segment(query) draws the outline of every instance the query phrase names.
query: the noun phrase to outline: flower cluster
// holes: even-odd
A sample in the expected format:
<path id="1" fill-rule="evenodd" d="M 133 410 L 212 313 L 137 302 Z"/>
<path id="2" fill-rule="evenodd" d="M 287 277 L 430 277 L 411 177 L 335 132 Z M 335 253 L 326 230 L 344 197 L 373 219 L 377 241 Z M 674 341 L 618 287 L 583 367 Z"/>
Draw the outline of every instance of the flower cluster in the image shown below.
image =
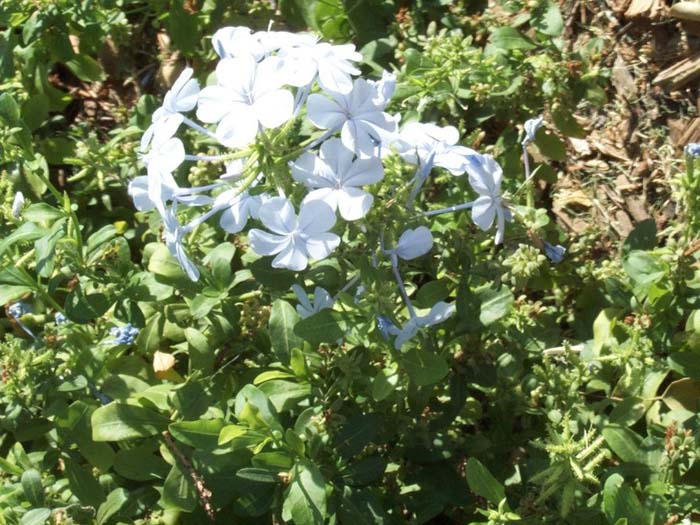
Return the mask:
<path id="1" fill-rule="evenodd" d="M 192 281 L 200 277 L 199 269 L 186 253 L 185 242 L 202 223 L 217 215 L 220 228 L 233 235 L 245 231 L 250 220 L 256 225 L 247 231 L 250 248 L 259 256 L 272 256 L 272 267 L 303 272 L 311 262 L 323 259 L 339 248 L 343 239 L 336 221 L 363 221 L 375 203 L 375 193 L 370 189 L 384 178 L 384 160 L 391 155 L 417 167 L 404 208 L 411 214 L 420 192 L 434 168 L 441 168 L 456 176 L 465 175 L 478 198 L 461 205 L 414 214 L 417 220 L 470 208 L 473 221 L 484 232 L 496 225 L 495 244 L 503 243 L 506 222 L 512 217 L 501 195 L 502 170 L 494 158 L 458 144 L 460 132 L 452 126 L 441 127 L 433 123 L 408 122 L 400 128 L 400 116 L 386 112 L 397 83 L 395 77 L 386 71 L 378 81 L 359 77 L 358 63 L 362 57 L 352 45 L 333 45 L 319 41 L 314 35 L 271 31 L 254 32 L 244 27 L 226 27 L 216 32 L 211 40 L 219 59 L 211 84 L 201 88 L 190 68 L 184 70 L 168 92 L 141 141 L 141 158 L 147 173 L 132 180 L 128 189 L 139 211 L 156 210 L 162 218 L 164 242 Z M 398 349 L 421 328 L 441 322 L 451 315 L 455 307 L 440 301 L 423 316 L 415 312 L 399 272 L 399 260 L 410 260 L 427 254 L 434 241 L 426 225 L 404 231 L 394 249 L 380 249 L 388 257 L 409 317 L 401 329 L 386 323 L 382 333 L 396 336 L 394 343 Z M 209 184 L 187 187 L 178 184 L 182 166 L 192 162 L 220 164 L 219 178 Z M 175 135 L 182 127 L 199 136 L 193 143 L 217 147 L 224 151 L 215 155 L 186 153 L 183 141 Z M 319 311 L 299 287 L 300 316 Z M 332 307 L 332 300 L 316 290 L 315 296 L 320 308 Z M 299 129 L 317 129 L 303 142 L 299 137 Z M 528 137 L 533 136 L 538 126 L 526 126 Z M 303 119 L 311 126 L 295 125 Z"/>
<path id="2" fill-rule="evenodd" d="M 129 345 L 133 344 L 140 330 L 130 324 L 120 327 L 113 327 L 110 331 L 110 335 L 113 339 L 109 340 L 107 344 L 118 345 Z"/>

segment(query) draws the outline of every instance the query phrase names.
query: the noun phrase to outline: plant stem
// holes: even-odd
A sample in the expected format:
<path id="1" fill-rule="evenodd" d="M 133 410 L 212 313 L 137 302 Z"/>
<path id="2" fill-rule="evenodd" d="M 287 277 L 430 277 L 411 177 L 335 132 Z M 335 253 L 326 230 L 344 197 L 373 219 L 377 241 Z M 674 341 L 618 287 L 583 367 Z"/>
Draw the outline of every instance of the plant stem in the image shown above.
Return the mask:
<path id="1" fill-rule="evenodd" d="M 454 212 L 472 208 L 475 202 L 468 202 L 462 204 L 440 209 L 428 211 L 423 213 L 423 216 L 427 217 L 434 216 L 446 213 Z"/>

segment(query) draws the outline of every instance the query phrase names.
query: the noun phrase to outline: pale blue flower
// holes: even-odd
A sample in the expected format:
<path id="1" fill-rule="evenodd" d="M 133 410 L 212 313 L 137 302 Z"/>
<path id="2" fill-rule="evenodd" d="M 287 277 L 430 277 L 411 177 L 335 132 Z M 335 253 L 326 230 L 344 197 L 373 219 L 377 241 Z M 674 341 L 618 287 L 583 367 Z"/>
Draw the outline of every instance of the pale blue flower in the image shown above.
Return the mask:
<path id="1" fill-rule="evenodd" d="M 553 245 L 545 240 L 544 245 L 544 249 L 545 255 L 549 258 L 552 263 L 557 264 L 561 263 L 564 259 L 567 249 L 561 245 Z"/>
<path id="2" fill-rule="evenodd" d="M 399 332 L 399 330 L 389 318 L 383 315 L 378 315 L 376 321 L 377 327 L 384 339 L 389 340 L 391 335 L 397 335 Z"/>
<path id="3" fill-rule="evenodd" d="M 19 218 L 21 214 L 22 209 L 25 203 L 25 199 L 23 194 L 21 191 L 17 191 L 14 198 L 11 210 L 12 216 L 15 218 Z"/>
<path id="4" fill-rule="evenodd" d="M 33 333 L 20 319 L 23 316 L 32 312 L 31 307 L 25 303 L 21 302 L 17 302 L 9 306 L 7 310 L 10 317 L 12 317 L 22 330 L 28 334 L 32 338 L 36 339 L 36 337 Z"/>
<path id="5" fill-rule="evenodd" d="M 527 120 L 524 125 L 525 136 L 522 141 L 522 145 L 525 146 L 529 143 L 535 140 L 537 131 L 543 125 L 544 121 L 544 117 L 541 115 L 535 118 Z"/>
<path id="6" fill-rule="evenodd" d="M 491 155 L 474 154 L 467 156 L 466 170 L 468 174 L 470 185 L 480 195 L 472 204 L 472 219 L 477 226 L 484 231 L 489 230 L 496 218 L 497 228 L 495 243 L 499 244 L 503 243 L 506 222 L 511 220 L 511 214 L 504 205 L 500 193 L 500 188 L 503 176 L 502 168 Z"/>
<path id="7" fill-rule="evenodd" d="M 305 319 L 325 309 L 329 309 L 333 308 L 334 302 L 328 291 L 320 287 L 316 287 L 314 291 L 313 302 L 303 288 L 296 284 L 291 286 L 299 302 L 296 308 L 297 312 L 302 319 Z"/>
<path id="8" fill-rule="evenodd" d="M 108 341 L 109 344 L 118 345 L 129 345 L 133 344 L 136 338 L 139 333 L 139 329 L 134 327 L 130 323 L 122 327 L 113 327 L 110 331 L 110 335 L 115 339 Z"/>
<path id="9" fill-rule="evenodd" d="M 67 323 L 68 321 L 67 317 L 62 313 L 60 312 L 56 312 L 54 318 L 56 326 L 57 325 L 61 325 Z"/>
<path id="10" fill-rule="evenodd" d="M 700 156 L 700 143 L 689 143 L 685 146 L 684 150 L 685 154 L 693 157 L 697 157 Z"/>

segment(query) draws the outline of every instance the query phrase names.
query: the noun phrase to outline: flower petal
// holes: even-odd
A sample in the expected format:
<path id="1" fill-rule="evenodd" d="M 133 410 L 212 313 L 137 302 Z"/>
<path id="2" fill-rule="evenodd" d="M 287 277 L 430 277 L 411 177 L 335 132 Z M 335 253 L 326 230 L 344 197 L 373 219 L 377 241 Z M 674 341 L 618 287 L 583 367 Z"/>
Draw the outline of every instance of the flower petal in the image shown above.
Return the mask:
<path id="1" fill-rule="evenodd" d="M 260 221 L 269 229 L 274 232 L 281 235 L 287 235 L 294 231 L 297 223 L 296 215 L 292 205 L 285 197 L 275 197 L 262 204 L 258 213 Z"/>
<path id="2" fill-rule="evenodd" d="M 338 202 L 340 195 L 340 190 L 332 188 L 320 188 L 308 193 L 304 199 L 303 203 L 310 201 L 317 200 L 325 202 L 334 212 L 338 209 Z"/>
<path id="3" fill-rule="evenodd" d="M 272 260 L 272 267 L 277 268 L 285 268 L 296 271 L 304 270 L 308 265 L 308 259 L 302 247 L 293 242 L 289 242 L 279 254 Z"/>
<path id="4" fill-rule="evenodd" d="M 198 106 L 196 114 L 198 119 L 206 123 L 214 123 L 218 122 L 232 110 L 233 104 L 232 98 L 227 90 L 220 86 L 207 86 L 199 92 L 198 102 Z"/>
<path id="5" fill-rule="evenodd" d="M 340 239 L 338 235 L 331 233 L 322 233 L 306 239 L 306 251 L 310 257 L 316 260 L 321 260 L 325 258 L 340 245 Z"/>
<path id="6" fill-rule="evenodd" d="M 288 238 L 285 236 L 274 235 L 259 229 L 251 229 L 249 233 L 249 240 L 251 248 L 257 255 L 267 256 L 279 253 L 290 243 Z"/>
<path id="7" fill-rule="evenodd" d="M 306 152 L 298 158 L 295 162 L 291 164 L 292 176 L 294 180 L 303 184 L 311 188 L 324 188 L 334 186 L 336 180 L 335 175 L 326 162 L 311 152 Z"/>
<path id="8" fill-rule="evenodd" d="M 338 191 L 338 197 L 337 201 L 340 214 L 346 221 L 353 221 L 364 217 L 368 212 L 373 202 L 373 196 L 367 192 L 361 189 L 352 187 L 348 187 Z"/>
<path id="9" fill-rule="evenodd" d="M 266 128 L 276 128 L 290 119 L 294 110 L 294 97 L 290 91 L 286 90 L 275 90 L 255 100 L 253 107 L 256 115 L 262 126 Z"/>
<path id="10" fill-rule="evenodd" d="M 380 159 L 376 158 L 358 159 L 354 161 L 348 170 L 344 173 L 341 184 L 345 187 L 349 186 L 354 187 L 375 183 L 383 179 L 384 173 L 383 167 Z"/>
<path id="11" fill-rule="evenodd" d="M 408 229 L 400 236 L 396 249 L 396 254 L 404 260 L 410 260 L 428 253 L 432 247 L 433 243 L 432 235 L 429 229 L 423 225 L 415 229 Z"/>
<path id="12" fill-rule="evenodd" d="M 494 197 L 498 195 L 499 190 L 502 177 L 502 169 L 491 155 L 472 154 L 466 157 L 466 161 L 465 168 L 469 176 L 469 180 L 470 184 L 475 191 L 481 195 L 485 195 Z"/>
<path id="13" fill-rule="evenodd" d="M 336 221 L 336 217 L 332 208 L 327 204 L 320 200 L 311 200 L 301 205 L 298 221 L 298 227 L 306 236 L 313 236 L 330 230 L 334 225 Z"/>
<path id="14" fill-rule="evenodd" d="M 496 206 L 492 198 L 488 196 L 481 196 L 475 200 L 472 209 L 472 218 L 474 223 L 484 231 L 490 229 L 493 223 L 496 211 Z"/>
<path id="15" fill-rule="evenodd" d="M 234 148 L 247 146 L 254 141 L 258 130 L 258 121 L 254 111 L 250 106 L 243 104 L 236 104 L 235 109 L 226 115 L 219 123 L 216 130 L 216 137 L 225 146 Z"/>
<path id="16" fill-rule="evenodd" d="M 336 101 L 319 94 L 311 94 L 308 99 L 307 104 L 307 114 L 309 119 L 313 124 L 322 129 L 339 129 L 347 119 L 346 114 Z"/>

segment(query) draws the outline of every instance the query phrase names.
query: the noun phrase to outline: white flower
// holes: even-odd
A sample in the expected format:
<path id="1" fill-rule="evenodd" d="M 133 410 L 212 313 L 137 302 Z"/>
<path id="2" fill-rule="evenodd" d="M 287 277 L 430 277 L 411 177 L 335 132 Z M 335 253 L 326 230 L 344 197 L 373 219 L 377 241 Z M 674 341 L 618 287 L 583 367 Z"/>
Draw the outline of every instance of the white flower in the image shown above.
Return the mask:
<path id="1" fill-rule="evenodd" d="M 166 116 L 190 111 L 195 108 L 200 90 L 199 85 L 196 79 L 192 79 L 193 69 L 188 67 L 183 70 L 168 92 L 165 94 L 162 107 L 155 111 L 153 115 L 153 121 L 157 121 Z"/>
<path id="2" fill-rule="evenodd" d="M 215 135 L 223 145 L 230 147 L 243 147 L 253 142 L 260 126 L 264 128 L 276 128 L 291 118 L 294 108 L 294 98 L 291 92 L 280 88 L 283 82 L 279 71 L 281 63 L 278 57 L 269 57 L 258 63 L 250 56 L 236 58 L 223 58 L 216 67 L 217 85 L 205 87 L 200 93 L 198 102 L 197 117 L 205 123 L 218 123 Z"/>
<path id="3" fill-rule="evenodd" d="M 308 117 L 318 128 L 330 130 L 340 130 L 343 144 L 362 158 L 376 156 L 376 150 L 378 146 L 392 142 L 396 134 L 398 121 L 398 117 L 389 115 L 383 111 L 388 101 L 380 92 L 380 86 L 361 78 L 355 80 L 351 92 L 345 95 L 334 92 L 332 100 L 320 94 L 313 94 L 309 96 L 307 107 Z M 380 104 L 375 104 L 374 99 L 380 100 Z"/>
<path id="4" fill-rule="evenodd" d="M 272 262 L 274 268 L 286 268 L 297 271 L 307 268 L 309 258 L 319 260 L 328 256 L 340 243 L 340 238 L 335 234 L 327 232 L 335 225 L 335 212 L 323 201 L 310 201 L 302 204 L 298 218 L 290 202 L 285 197 L 275 197 L 264 203 L 259 210 L 259 219 L 272 233 L 252 228 L 249 235 L 251 248 L 259 255 L 277 255 Z"/>
<path id="5" fill-rule="evenodd" d="M 320 157 L 310 152 L 305 153 L 291 165 L 293 179 L 313 189 L 306 197 L 304 201 L 322 200 L 334 210 L 339 210 L 342 217 L 348 221 L 360 219 L 366 215 L 373 203 L 373 196 L 361 188 L 361 186 L 374 183 L 382 179 L 384 174 L 381 162 L 378 158 L 362 159 L 354 159 L 354 153 L 344 146 L 341 140 L 334 138 L 323 143 L 320 149 Z"/>
<path id="6" fill-rule="evenodd" d="M 355 46 L 351 44 L 341 45 L 334 45 L 314 42 L 310 44 L 300 45 L 282 49 L 279 54 L 282 59 L 284 73 L 288 84 L 300 87 L 309 85 L 318 74 L 318 83 L 323 90 L 332 93 L 348 94 L 353 88 L 353 81 L 351 75 L 358 75 L 361 71 L 351 63 L 362 60 L 362 55 L 355 51 Z"/>
<path id="7" fill-rule="evenodd" d="M 216 197 L 213 206 L 216 209 L 222 209 L 224 210 L 220 217 L 219 224 L 223 230 L 229 233 L 237 233 L 243 230 L 247 224 L 248 218 L 258 219 L 258 211 L 266 196 L 260 195 L 251 195 L 246 191 L 239 194 L 237 187 L 223 192 Z"/>
<path id="8" fill-rule="evenodd" d="M 144 134 L 141 141 L 141 151 L 144 153 L 150 144 L 150 150 L 141 156 L 141 161 L 150 169 L 154 169 L 162 173 L 171 173 L 185 160 L 185 151 L 182 142 L 177 138 L 173 137 L 182 122 L 183 117 L 179 114 L 172 114 L 163 117 L 153 123 Z"/>
<path id="9" fill-rule="evenodd" d="M 199 271 L 192 261 L 188 257 L 185 251 L 182 240 L 187 231 L 181 227 L 175 215 L 175 210 L 173 206 L 170 208 L 158 208 L 163 220 L 164 228 L 163 233 L 165 242 L 170 252 L 176 259 L 191 281 L 197 281 L 200 275 Z"/>
<path id="10" fill-rule="evenodd" d="M 543 125 L 544 121 L 544 117 L 541 115 L 535 118 L 527 120 L 524 125 L 525 136 L 522 141 L 522 145 L 525 146 L 529 143 L 535 140 L 538 129 Z"/>
<path id="11" fill-rule="evenodd" d="M 459 175 L 464 173 L 466 169 L 466 156 L 477 152 L 467 147 L 456 145 L 459 139 L 459 132 L 454 126 L 440 127 L 431 123 L 412 122 L 405 125 L 401 131 L 398 140 L 394 143 L 394 147 L 402 158 L 408 162 L 424 167 L 428 172 L 434 166 L 445 168 L 453 175 Z"/>
<path id="12" fill-rule="evenodd" d="M 12 216 L 15 218 L 19 218 L 23 207 L 25 203 L 25 199 L 23 194 L 21 191 L 17 191 L 15 194 L 11 210 Z"/>
<path id="13" fill-rule="evenodd" d="M 443 322 L 451 317 L 455 310 L 454 306 L 450 304 L 441 301 L 437 303 L 432 307 L 427 315 L 423 316 L 415 316 L 408 320 L 398 332 L 394 345 L 397 350 L 401 348 L 405 343 L 416 335 L 419 329 L 432 326 L 439 323 Z M 396 328 L 395 330 L 388 333 L 396 333 Z"/>
<path id="14" fill-rule="evenodd" d="M 305 319 L 325 309 L 329 309 L 333 307 L 334 301 L 328 291 L 320 287 L 315 287 L 314 293 L 313 304 L 308 295 L 301 286 L 294 284 L 292 288 L 300 304 L 296 306 L 297 312 L 302 319 Z"/>
<path id="15" fill-rule="evenodd" d="M 392 250 L 387 250 L 386 253 L 392 255 L 394 254 L 405 260 L 411 260 L 426 254 L 431 250 L 433 243 L 432 235 L 429 229 L 423 225 L 415 229 L 408 229 L 402 233 L 396 247 Z"/>
<path id="16" fill-rule="evenodd" d="M 511 220 L 511 213 L 504 207 L 500 194 L 500 189 L 503 173 L 501 168 L 492 156 L 488 155 L 475 154 L 467 156 L 466 170 L 469 176 L 470 185 L 480 195 L 474 202 L 472 208 L 472 220 L 484 231 L 489 230 L 497 217 L 497 230 L 495 243 L 499 244 L 503 242 L 505 227 L 505 222 Z"/>
<path id="17" fill-rule="evenodd" d="M 381 79 L 377 81 L 369 80 L 369 84 L 373 86 L 376 94 L 373 99 L 373 103 L 378 107 L 385 108 L 392 97 L 396 86 L 396 77 L 393 73 L 383 70 Z"/>
<path id="18" fill-rule="evenodd" d="M 265 57 L 268 52 L 268 50 L 261 42 L 257 35 L 252 33 L 250 28 L 242 26 L 236 27 L 225 27 L 220 29 L 215 32 L 212 38 L 212 45 L 219 58 L 250 57 L 257 61 Z"/>

